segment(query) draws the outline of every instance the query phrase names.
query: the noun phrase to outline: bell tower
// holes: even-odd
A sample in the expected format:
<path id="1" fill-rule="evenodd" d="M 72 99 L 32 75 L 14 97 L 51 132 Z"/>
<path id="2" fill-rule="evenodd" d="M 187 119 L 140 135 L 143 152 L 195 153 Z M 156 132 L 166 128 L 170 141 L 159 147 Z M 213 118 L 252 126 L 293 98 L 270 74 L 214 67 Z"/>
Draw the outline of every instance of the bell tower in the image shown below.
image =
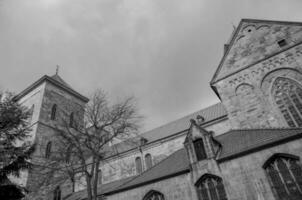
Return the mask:
<path id="1" fill-rule="evenodd" d="M 72 120 L 75 120 L 81 124 L 84 119 L 84 107 L 89 99 L 77 92 L 58 75 L 58 67 L 56 74 L 52 76 L 45 75 L 25 89 L 15 97 L 16 101 L 25 106 L 33 109 L 31 121 L 31 125 L 32 133 L 31 131 L 32 140 L 36 145 L 36 149 L 32 157 L 32 162 L 35 164 L 49 158 L 56 149 L 56 138 L 55 136 L 58 129 L 62 124 L 63 120 L 69 120 L 72 116 Z M 39 167 L 34 165 L 33 169 L 30 170 L 23 176 L 22 183 L 31 191 L 37 187 L 37 184 L 41 184 L 41 176 Z"/>

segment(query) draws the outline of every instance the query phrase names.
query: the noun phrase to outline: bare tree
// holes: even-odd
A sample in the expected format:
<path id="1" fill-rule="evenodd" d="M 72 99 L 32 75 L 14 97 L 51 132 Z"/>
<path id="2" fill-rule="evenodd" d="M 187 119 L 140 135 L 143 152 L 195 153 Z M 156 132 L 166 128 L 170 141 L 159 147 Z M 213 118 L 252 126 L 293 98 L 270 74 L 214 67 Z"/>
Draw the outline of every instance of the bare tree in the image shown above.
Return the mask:
<path id="1" fill-rule="evenodd" d="M 116 149 L 112 148 L 112 143 L 117 140 L 127 141 L 132 146 L 137 146 L 139 140 L 137 134 L 140 122 L 142 117 L 139 114 L 133 97 L 128 98 L 113 104 L 109 103 L 107 95 L 101 90 L 97 90 L 92 96 L 90 102 L 86 105 L 85 112 L 85 118 L 84 123 L 76 120 L 75 116 L 63 110 L 62 124 L 58 127 L 56 148 L 51 157 L 47 160 L 37 164 L 45 169 L 46 178 L 43 178 L 44 182 L 39 185 L 48 185 L 50 182 L 50 176 L 54 182 L 65 182 L 68 178 L 71 182 L 75 182 L 77 174 L 81 174 L 85 178 L 85 182 L 88 200 L 97 200 L 98 192 L 98 181 L 100 164 L 108 155 L 117 154 Z"/>

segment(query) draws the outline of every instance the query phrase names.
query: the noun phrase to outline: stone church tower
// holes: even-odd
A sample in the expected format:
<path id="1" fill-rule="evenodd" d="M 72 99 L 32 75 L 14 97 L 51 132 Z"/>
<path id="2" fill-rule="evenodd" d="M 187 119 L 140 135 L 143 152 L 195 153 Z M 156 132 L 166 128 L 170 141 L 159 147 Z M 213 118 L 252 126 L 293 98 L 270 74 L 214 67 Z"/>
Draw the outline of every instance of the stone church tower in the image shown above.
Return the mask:
<path id="1" fill-rule="evenodd" d="M 51 156 L 51 152 L 55 150 L 55 139 L 56 141 L 55 133 L 60 127 L 64 126 L 63 122 L 71 120 L 75 120 L 79 122 L 83 122 L 84 111 L 84 107 L 88 100 L 89 99 L 83 96 L 74 90 L 57 74 L 50 76 L 44 76 L 28 87 L 14 98 L 23 105 L 32 109 L 31 125 L 33 138 L 32 138 L 36 145 L 36 149 L 32 157 L 33 163 L 38 163 Z M 41 179 L 41 172 L 39 168 L 34 168 L 27 173 L 22 183 L 27 186 L 29 190 L 34 189 Z"/>
<path id="2" fill-rule="evenodd" d="M 211 86 L 218 95 L 227 110 L 231 124 L 233 129 L 240 128 L 291 127 L 302 127 L 302 121 L 302 81 L 302 23 L 288 22 L 283 22 L 243 19 L 236 30 L 231 39 L 230 43 L 226 45 L 226 51 L 211 82 Z"/>

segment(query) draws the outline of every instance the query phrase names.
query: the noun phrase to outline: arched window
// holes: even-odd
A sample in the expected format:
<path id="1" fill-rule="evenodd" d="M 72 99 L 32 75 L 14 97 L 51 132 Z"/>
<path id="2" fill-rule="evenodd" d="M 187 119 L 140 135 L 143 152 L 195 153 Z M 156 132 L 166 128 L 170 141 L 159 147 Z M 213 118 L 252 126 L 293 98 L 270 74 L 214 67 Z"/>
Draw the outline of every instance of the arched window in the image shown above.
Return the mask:
<path id="1" fill-rule="evenodd" d="M 282 77 L 278 77 L 274 82 L 272 89 L 272 95 L 276 104 L 287 123 L 290 127 L 301 127 L 302 125 L 302 87 L 300 84 L 293 80 L 286 78 Z"/>
<path id="2" fill-rule="evenodd" d="M 55 120 L 56 118 L 57 106 L 55 103 L 52 107 L 51 112 L 51 120 Z"/>
<path id="3" fill-rule="evenodd" d="M 146 170 L 147 169 L 148 169 L 152 167 L 152 158 L 150 154 L 146 154 L 145 157 Z"/>
<path id="4" fill-rule="evenodd" d="M 70 115 L 70 116 L 69 120 L 70 118 L 69 125 L 71 127 L 73 127 L 74 123 L 74 115 L 73 111 Z"/>
<path id="5" fill-rule="evenodd" d="M 142 173 L 142 165 L 141 158 L 140 157 L 136 157 L 135 161 L 136 165 L 136 169 L 137 173 L 138 174 Z"/>
<path id="6" fill-rule="evenodd" d="M 49 158 L 51 153 L 52 142 L 51 141 L 47 143 L 45 153 L 45 158 Z"/>
<path id="7" fill-rule="evenodd" d="M 207 158 L 206 152 L 204 146 L 203 140 L 201 138 L 196 140 L 193 143 L 195 151 L 196 156 L 198 161 L 202 160 Z"/>
<path id="8" fill-rule="evenodd" d="M 152 190 L 148 192 L 143 199 L 144 200 L 164 200 L 164 195 L 161 193 L 157 191 Z"/>
<path id="9" fill-rule="evenodd" d="M 276 154 L 270 158 L 263 166 L 270 181 L 271 186 L 278 200 L 289 199 L 302 199 L 302 169 L 301 164 L 298 157 L 290 155 L 284 154 Z"/>
<path id="10" fill-rule="evenodd" d="M 199 179 L 195 185 L 197 190 L 199 200 L 227 200 L 227 197 L 223 183 L 221 178 L 213 175 L 206 174 Z"/>
<path id="11" fill-rule="evenodd" d="M 57 200 L 61 200 L 61 190 L 59 186 L 58 185 L 54 191 L 54 198 L 52 199 Z"/>

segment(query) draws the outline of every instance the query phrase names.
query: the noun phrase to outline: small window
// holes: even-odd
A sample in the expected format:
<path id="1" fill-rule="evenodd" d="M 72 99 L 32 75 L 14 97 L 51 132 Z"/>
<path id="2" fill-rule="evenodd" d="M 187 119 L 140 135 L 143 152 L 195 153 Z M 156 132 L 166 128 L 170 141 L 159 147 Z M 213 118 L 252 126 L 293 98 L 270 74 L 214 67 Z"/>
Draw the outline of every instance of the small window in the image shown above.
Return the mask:
<path id="1" fill-rule="evenodd" d="M 145 157 L 146 169 L 148 169 L 152 167 L 152 158 L 150 154 L 146 154 Z"/>
<path id="2" fill-rule="evenodd" d="M 203 140 L 202 139 L 198 139 L 193 142 L 196 156 L 198 161 L 202 160 L 207 158 L 206 153 L 204 146 Z"/>
<path id="3" fill-rule="evenodd" d="M 55 103 L 52 107 L 51 114 L 51 120 L 55 120 L 56 118 L 57 106 Z"/>
<path id="4" fill-rule="evenodd" d="M 287 41 L 285 39 L 281 39 L 283 40 L 280 40 L 277 42 L 279 46 L 279 47 L 283 47 L 287 45 Z"/>
<path id="5" fill-rule="evenodd" d="M 138 156 L 135 160 L 136 165 L 136 169 L 137 173 L 138 174 L 142 173 L 142 164 L 140 156 L 139 158 Z"/>
<path id="6" fill-rule="evenodd" d="M 57 200 L 61 200 L 61 190 L 59 186 L 58 185 L 54 191 L 54 198 L 52 199 Z"/>
<path id="7" fill-rule="evenodd" d="M 74 127 L 74 114 L 73 111 L 70 115 L 70 119 L 69 124 L 70 127 Z"/>
<path id="8" fill-rule="evenodd" d="M 49 159 L 48 158 L 50 157 L 52 145 L 52 142 L 51 141 L 47 143 L 45 153 L 45 158 Z"/>

